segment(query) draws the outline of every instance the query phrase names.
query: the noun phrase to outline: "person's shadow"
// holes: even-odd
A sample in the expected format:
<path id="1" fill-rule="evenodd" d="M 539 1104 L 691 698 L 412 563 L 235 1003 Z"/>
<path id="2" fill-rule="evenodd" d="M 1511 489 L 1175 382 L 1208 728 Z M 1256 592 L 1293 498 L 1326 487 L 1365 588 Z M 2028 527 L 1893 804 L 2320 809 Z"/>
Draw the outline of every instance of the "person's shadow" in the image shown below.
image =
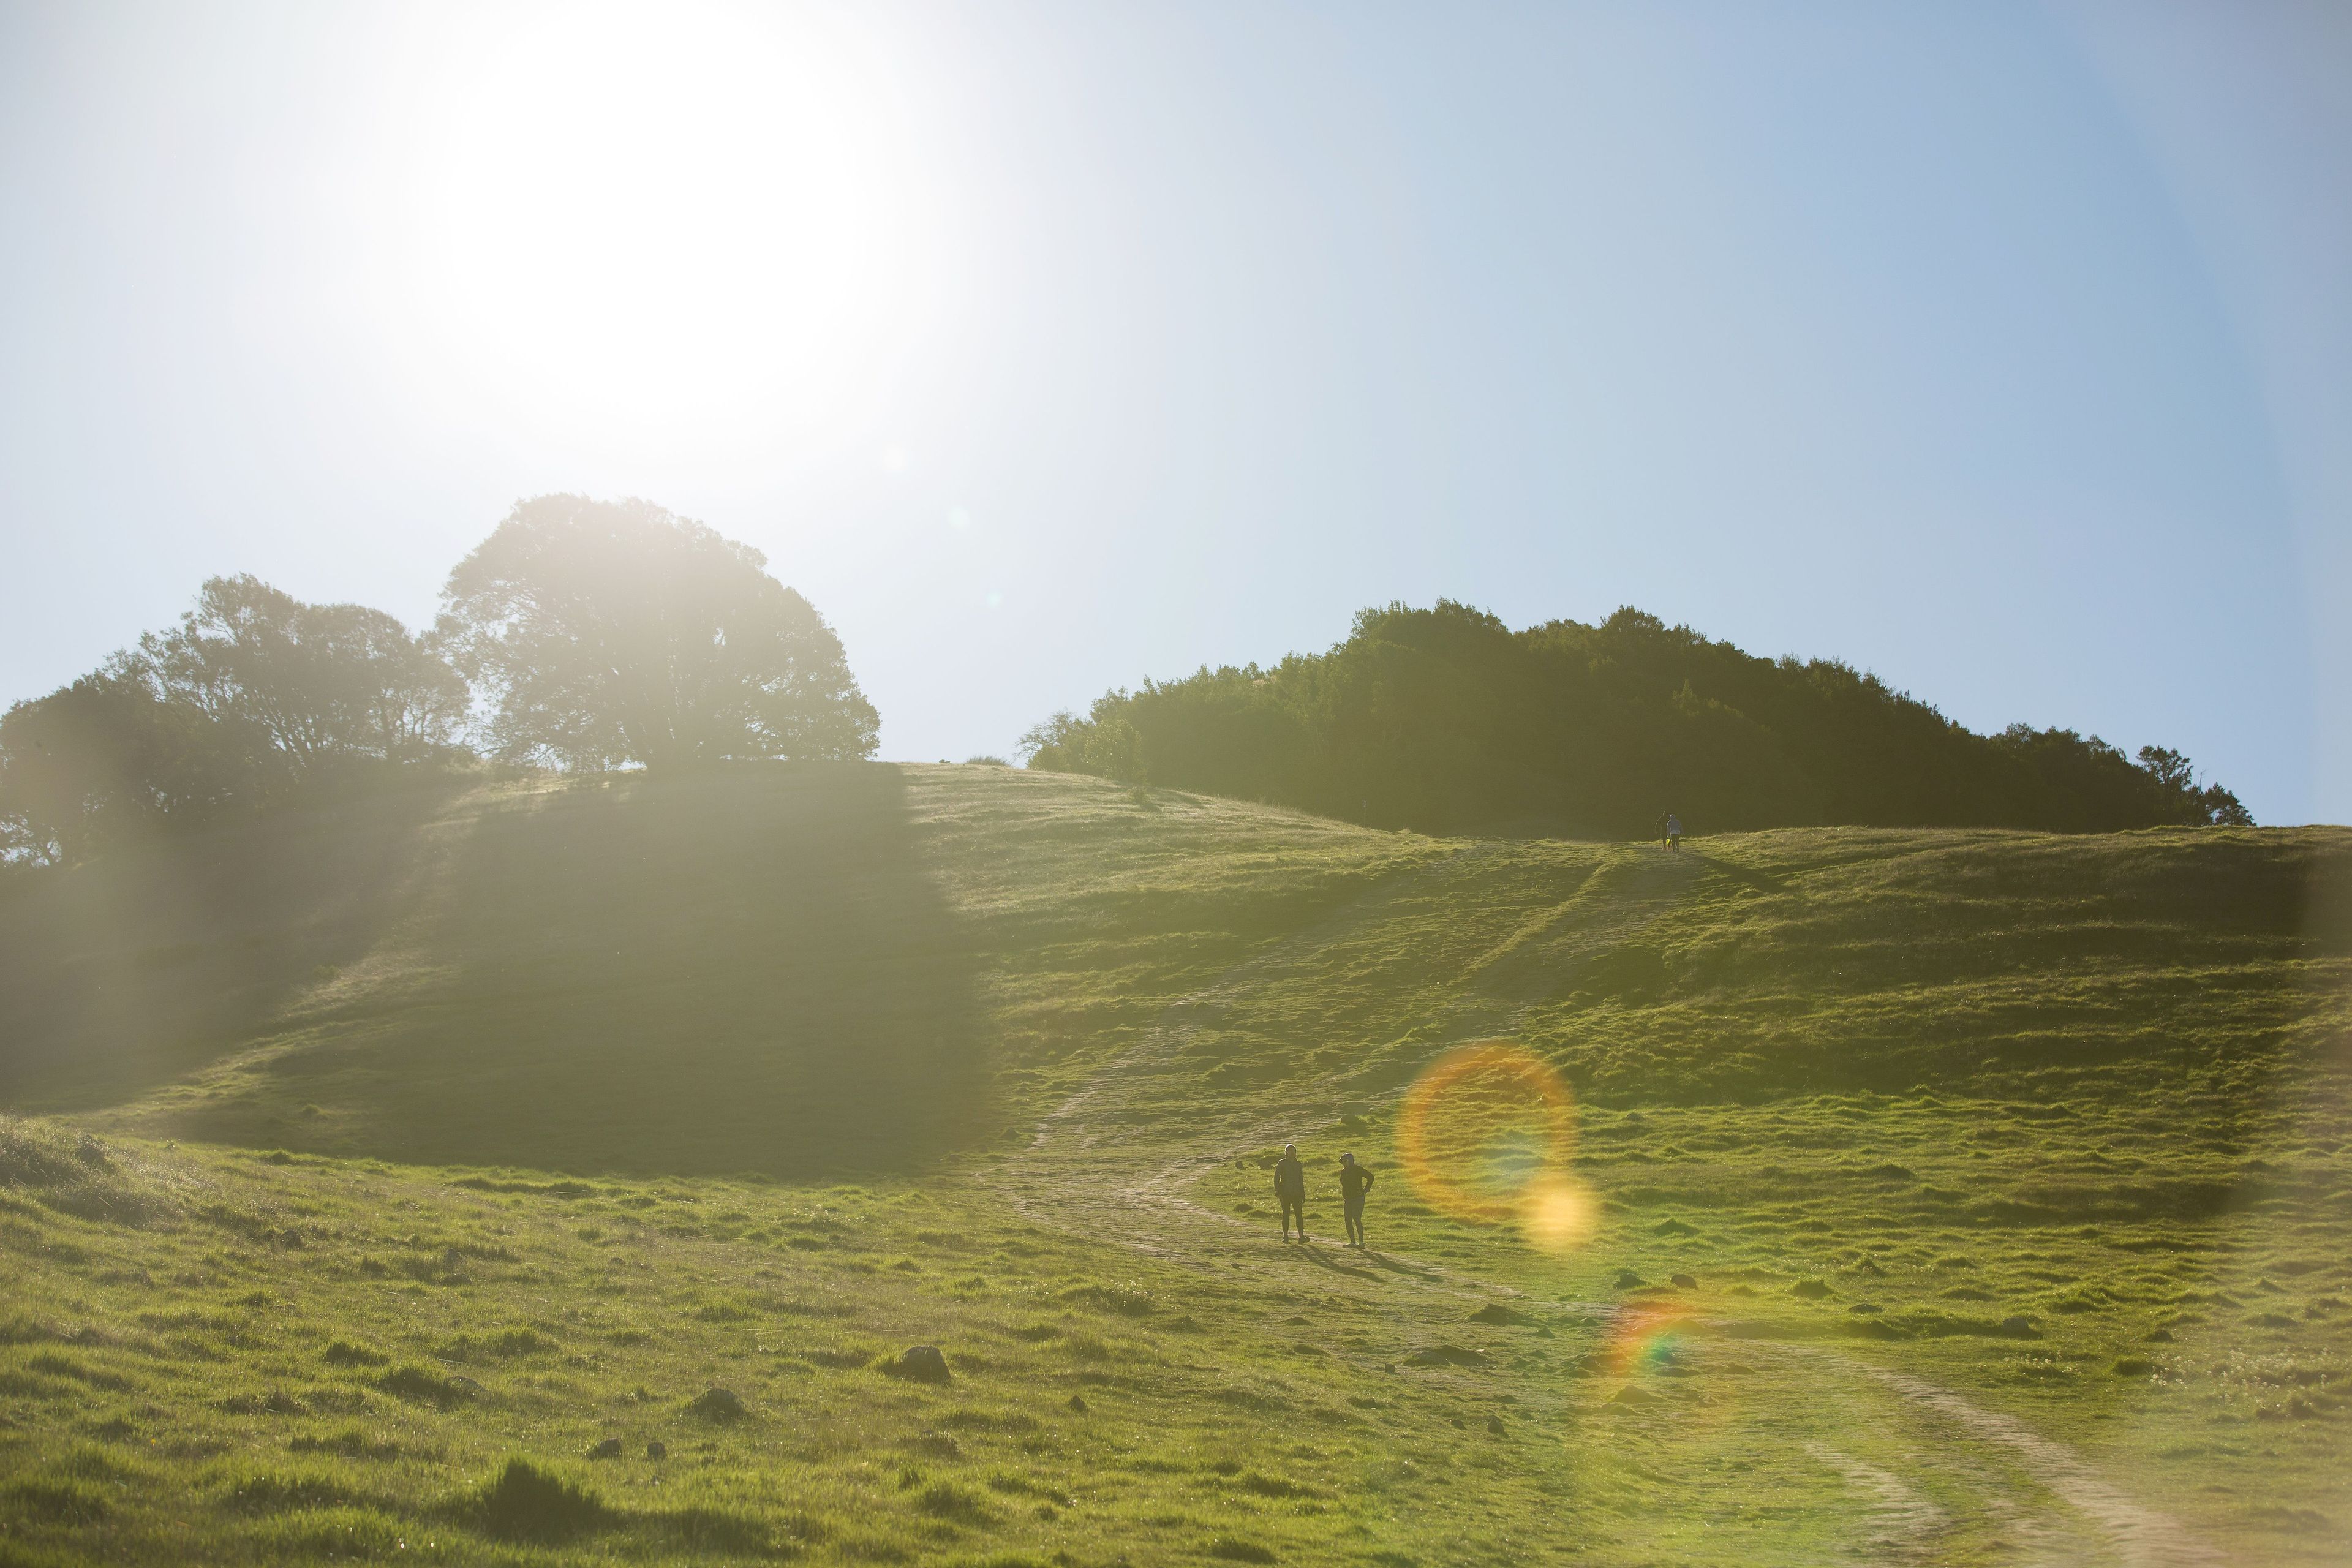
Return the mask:
<path id="1" fill-rule="evenodd" d="M 1373 1270 L 1348 1264 L 1337 1257 L 1329 1255 L 1330 1249 L 1327 1245 L 1310 1243 L 1300 1248 L 1308 1261 L 1328 1271 L 1369 1280 L 1377 1280 L 1379 1277 Z"/>

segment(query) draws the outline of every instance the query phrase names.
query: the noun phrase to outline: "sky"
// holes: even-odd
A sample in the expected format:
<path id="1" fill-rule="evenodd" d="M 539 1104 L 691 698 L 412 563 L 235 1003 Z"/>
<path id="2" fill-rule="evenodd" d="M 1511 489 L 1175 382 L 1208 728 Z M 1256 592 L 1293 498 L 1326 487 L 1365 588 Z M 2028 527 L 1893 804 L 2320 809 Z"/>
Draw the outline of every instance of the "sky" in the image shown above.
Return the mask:
<path id="1" fill-rule="evenodd" d="M 41 695 L 178 615 L 205 576 L 249 571 L 307 600 L 366 602 L 425 625 L 449 568 L 524 496 L 644 496 L 755 545 L 839 630 L 895 759 L 1006 754 L 1029 724 L 1114 687 L 1330 646 L 1363 605 L 1459 599 L 1523 625 L 1635 605 L 1760 654 L 1843 658 L 1980 731 L 2021 721 L 2182 749 L 2267 823 L 2352 819 L 2352 8 L 2316 0 L 1616 5 L 864 4 L 834 6 L 0 4 L 0 702 Z"/>

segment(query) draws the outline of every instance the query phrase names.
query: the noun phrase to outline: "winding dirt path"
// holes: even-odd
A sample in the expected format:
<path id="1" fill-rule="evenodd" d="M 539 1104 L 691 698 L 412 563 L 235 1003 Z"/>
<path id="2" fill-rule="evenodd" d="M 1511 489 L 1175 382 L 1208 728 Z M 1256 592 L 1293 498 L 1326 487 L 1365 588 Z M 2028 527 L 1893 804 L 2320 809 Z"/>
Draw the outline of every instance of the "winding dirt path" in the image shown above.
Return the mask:
<path id="1" fill-rule="evenodd" d="M 1492 847 L 1475 846 L 1386 882 L 1345 910 L 1275 944 L 1165 1009 L 1147 1037 L 1107 1065 L 1043 1119 L 1029 1147 L 1000 1166 L 997 1179 L 1010 1204 L 1034 1222 L 1117 1235 L 1132 1250 L 1209 1274 L 1297 1289 L 1303 1263 L 1323 1290 L 1372 1296 L 1402 1342 L 1460 1337 L 1466 1302 L 1525 1297 L 1521 1291 L 1444 1263 L 1386 1248 L 1358 1254 L 1318 1242 L 1306 1248 L 1248 1246 L 1244 1237 L 1263 1232 L 1191 1196 L 1205 1175 L 1305 1126 L 1324 1125 L 1334 1104 L 1394 1098 L 1402 1079 L 1393 1061 L 1297 1076 L 1223 1099 L 1229 1110 L 1202 1108 L 1199 1038 L 1230 1009 L 1275 987 L 1409 900 L 1428 899 L 1450 875 L 1474 875 Z M 1998 1558 L 2033 1566 L 2102 1561 L 2125 1568 L 2216 1568 L 2227 1559 L 2173 1519 L 2137 1500 L 2064 1445 L 1923 1378 L 1818 1347 L 1744 1342 L 1743 1352 L 1829 1364 L 1847 1397 L 1874 1392 L 1921 1429 L 1905 1457 L 1919 1468 L 1916 1481 L 1821 1441 L 1805 1446 L 1857 1499 L 1857 1561 L 1904 1563 L 1937 1562 L 1962 1509 L 1990 1533 Z M 1423 1062 L 1460 1041 L 1512 1035 L 1528 1006 L 1580 967 L 1668 912 L 1704 872 L 1704 861 L 1628 850 L 1606 857 L 1570 896 L 1486 956 L 1418 1034 Z M 1559 1300 L 1545 1304 L 1604 1317 L 1617 1310 L 1612 1303 Z M 1370 1371 L 1382 1356 L 1344 1355 Z"/>

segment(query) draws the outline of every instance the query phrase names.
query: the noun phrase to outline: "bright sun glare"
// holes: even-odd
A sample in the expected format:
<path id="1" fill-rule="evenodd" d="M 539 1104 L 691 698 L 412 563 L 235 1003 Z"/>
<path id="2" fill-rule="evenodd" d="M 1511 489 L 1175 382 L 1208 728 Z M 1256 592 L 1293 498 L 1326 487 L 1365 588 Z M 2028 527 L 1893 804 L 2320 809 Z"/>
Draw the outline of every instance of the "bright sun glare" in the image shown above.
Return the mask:
<path id="1" fill-rule="evenodd" d="M 822 436 L 877 397 L 928 310 L 926 206 L 902 91 L 870 37 L 826 12 L 666 8 L 471 13 L 443 41 L 416 111 L 408 153 L 407 237 L 410 312 L 444 373 L 461 376 L 474 393 L 578 433 L 788 429 Z"/>

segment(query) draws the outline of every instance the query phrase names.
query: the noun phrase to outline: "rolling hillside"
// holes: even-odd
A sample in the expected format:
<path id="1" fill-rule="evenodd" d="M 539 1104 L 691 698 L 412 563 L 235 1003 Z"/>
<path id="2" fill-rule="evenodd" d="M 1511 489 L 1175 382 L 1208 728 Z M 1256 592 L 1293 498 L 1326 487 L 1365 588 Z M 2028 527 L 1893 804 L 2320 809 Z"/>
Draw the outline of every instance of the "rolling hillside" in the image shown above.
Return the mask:
<path id="1" fill-rule="evenodd" d="M 2348 1030 L 2352 1026 L 2352 832 L 2183 828 L 2074 838 L 1995 831 L 1787 830 L 1655 846 L 1426 838 L 1201 796 L 1017 770 L 844 764 L 572 781 L 379 799 L 148 847 L 0 891 L 0 1100 L 27 1117 L 0 1133 L 0 1257 L 17 1310 L 0 1351 L 0 1553 L 143 1561 L 196 1531 L 218 1561 L 356 1555 L 810 1557 L 813 1561 L 1468 1563 L 1583 1552 L 1595 1561 L 2342 1561 L 2352 1547 Z M 1565 1086 L 1572 1127 L 1463 1126 L 1423 1148 L 1399 1117 L 1456 1047 L 1513 1040 Z M 1557 1235 L 1464 1206 L 1548 1164 L 1591 1211 Z M 1310 1156 L 1313 1247 L 1275 1239 L 1264 1166 L 1291 1139 Z M 1328 1165 L 1344 1146 L 1379 1171 L 1369 1252 L 1339 1250 Z M 948 1350 L 949 1385 L 885 1376 L 888 1355 L 919 1342 Z M 716 1384 L 741 1397 L 742 1419 L 689 1404 Z"/>

